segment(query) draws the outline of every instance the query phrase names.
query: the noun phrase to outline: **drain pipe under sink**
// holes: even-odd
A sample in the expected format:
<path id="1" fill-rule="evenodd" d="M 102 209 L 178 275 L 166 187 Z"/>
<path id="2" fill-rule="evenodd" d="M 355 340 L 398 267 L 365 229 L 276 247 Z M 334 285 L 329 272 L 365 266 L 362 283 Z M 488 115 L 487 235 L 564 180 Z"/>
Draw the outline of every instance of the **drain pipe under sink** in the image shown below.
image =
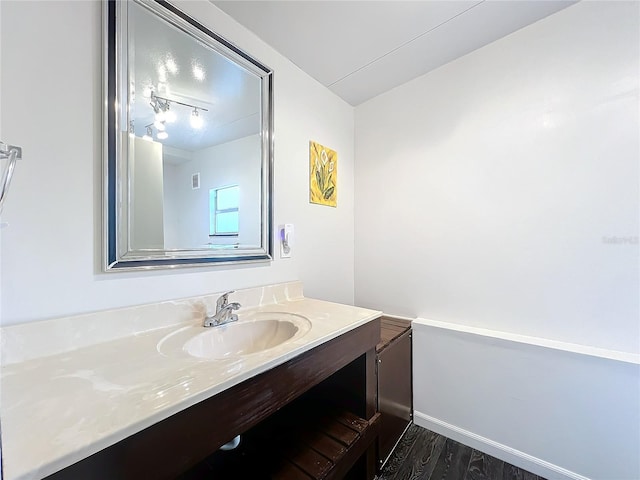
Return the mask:
<path id="1" fill-rule="evenodd" d="M 232 450 L 238 447 L 240 443 L 241 437 L 242 436 L 238 435 L 230 441 L 220 447 L 220 450 L 227 451 Z"/>

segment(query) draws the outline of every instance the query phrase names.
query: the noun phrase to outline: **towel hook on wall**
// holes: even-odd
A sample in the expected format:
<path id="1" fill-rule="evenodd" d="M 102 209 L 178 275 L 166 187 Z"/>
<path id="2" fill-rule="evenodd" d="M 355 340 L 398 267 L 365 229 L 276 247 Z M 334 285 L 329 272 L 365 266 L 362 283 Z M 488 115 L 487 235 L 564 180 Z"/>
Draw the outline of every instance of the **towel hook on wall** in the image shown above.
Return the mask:
<path id="1" fill-rule="evenodd" d="M 0 214 L 1 214 L 5 199 L 8 191 L 15 166 L 17 160 L 22 158 L 22 148 L 17 146 L 7 144 L 0 141 L 0 160 L 7 159 L 8 163 L 6 168 L 2 173 L 0 181 Z"/>

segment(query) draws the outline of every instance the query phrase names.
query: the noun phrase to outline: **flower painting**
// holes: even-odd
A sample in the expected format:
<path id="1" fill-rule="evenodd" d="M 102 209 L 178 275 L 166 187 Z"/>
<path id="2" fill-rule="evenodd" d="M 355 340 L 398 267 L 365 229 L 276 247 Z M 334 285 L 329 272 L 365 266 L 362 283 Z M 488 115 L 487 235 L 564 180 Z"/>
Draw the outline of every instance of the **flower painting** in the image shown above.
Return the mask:
<path id="1" fill-rule="evenodd" d="M 310 152 L 309 156 L 310 162 L 310 177 L 309 181 L 310 201 L 312 203 L 336 207 L 337 205 L 337 152 L 326 147 L 316 142 L 310 141 Z"/>

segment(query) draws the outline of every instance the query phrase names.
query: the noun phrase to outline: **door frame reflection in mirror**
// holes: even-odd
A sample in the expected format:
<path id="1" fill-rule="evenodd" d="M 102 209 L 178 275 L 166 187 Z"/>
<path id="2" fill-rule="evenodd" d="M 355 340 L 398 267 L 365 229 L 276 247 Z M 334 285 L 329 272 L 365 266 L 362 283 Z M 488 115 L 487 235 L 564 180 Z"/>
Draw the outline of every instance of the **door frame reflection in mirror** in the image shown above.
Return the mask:
<path id="1" fill-rule="evenodd" d="M 104 76 L 104 103 L 103 166 L 104 175 L 103 244 L 104 270 L 108 272 L 128 270 L 221 265 L 252 262 L 269 262 L 272 258 L 273 245 L 272 234 L 273 217 L 272 198 L 273 146 L 273 71 L 251 56 L 164 0 L 133 0 L 125 2 L 104 0 Z M 243 244 L 237 241 L 226 245 L 191 246 L 167 249 L 164 241 L 161 249 L 150 243 L 132 241 L 135 191 L 133 178 L 134 145 L 139 139 L 133 124 L 132 115 L 134 93 L 130 87 L 129 71 L 135 67 L 129 56 L 129 32 L 127 28 L 130 9 L 143 7 L 146 12 L 193 40 L 194 44 L 207 47 L 211 55 L 219 55 L 258 80 L 260 91 L 259 112 L 260 130 L 258 136 L 260 165 L 259 224 L 254 226 L 259 232 L 259 244 Z M 208 199 L 210 185 L 201 185 Z M 206 217 L 206 229 L 209 234 L 209 216 Z M 166 97 L 158 95 L 160 105 Z M 141 125 L 148 132 L 150 125 Z"/>

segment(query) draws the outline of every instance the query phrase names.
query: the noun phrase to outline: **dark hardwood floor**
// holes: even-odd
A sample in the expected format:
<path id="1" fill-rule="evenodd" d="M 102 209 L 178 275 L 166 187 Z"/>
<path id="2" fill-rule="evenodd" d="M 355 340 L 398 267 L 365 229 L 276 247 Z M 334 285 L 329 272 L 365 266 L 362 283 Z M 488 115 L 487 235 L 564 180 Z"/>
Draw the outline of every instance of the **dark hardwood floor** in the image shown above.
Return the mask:
<path id="1" fill-rule="evenodd" d="M 380 480 L 546 480 L 538 476 L 435 433 L 415 425 L 411 425 L 404 434 L 378 478 Z"/>

